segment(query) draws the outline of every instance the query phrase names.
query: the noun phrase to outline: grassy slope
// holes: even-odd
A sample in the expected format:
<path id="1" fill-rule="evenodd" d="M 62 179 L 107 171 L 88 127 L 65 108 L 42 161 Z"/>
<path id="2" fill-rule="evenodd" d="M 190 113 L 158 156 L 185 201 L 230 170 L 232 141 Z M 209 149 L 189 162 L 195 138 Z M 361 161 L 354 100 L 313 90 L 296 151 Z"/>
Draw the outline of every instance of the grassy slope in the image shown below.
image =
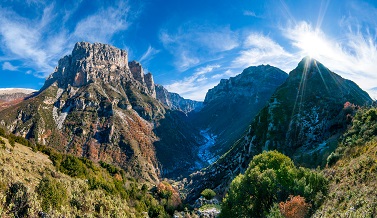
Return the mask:
<path id="1" fill-rule="evenodd" d="M 43 176 L 52 176 L 57 180 L 62 183 L 67 190 L 69 200 L 75 199 L 81 202 L 81 208 L 85 208 L 85 210 L 78 210 L 67 202 L 60 210 L 52 210 L 48 213 L 53 216 L 59 216 L 61 215 L 70 217 L 75 215 L 84 216 L 106 216 L 112 214 L 116 214 L 120 217 L 137 217 L 136 211 L 129 207 L 128 203 L 120 198 L 108 195 L 102 190 L 89 190 L 88 186 L 83 179 L 73 178 L 57 171 L 56 170 L 48 156 L 40 152 L 35 153 L 28 147 L 18 144 L 14 148 L 10 146 L 7 139 L 3 139 L 6 143 L 6 149 L 1 148 L 0 156 L 1 174 L 3 175 L 0 179 L 1 190 L 0 195 L 1 202 L 0 207 L 0 213 L 1 217 L 6 216 L 6 208 L 4 208 L 5 198 L 5 189 L 12 183 L 16 181 L 22 182 L 28 189 L 30 196 L 31 207 L 29 210 L 30 216 L 36 216 L 40 210 L 42 212 L 41 200 L 36 192 L 36 188 Z M 98 205 L 103 205 L 107 209 L 100 211 L 97 209 Z"/>
<path id="2" fill-rule="evenodd" d="M 320 209 L 316 212 L 315 217 L 377 217 L 377 184 L 376 180 L 377 174 L 377 140 L 376 136 L 377 128 L 377 109 L 372 108 L 370 109 L 363 109 L 358 112 L 353 121 L 352 127 L 348 131 L 343 137 L 343 141 L 332 155 L 332 162 L 336 163 L 332 166 L 324 169 L 324 173 L 330 181 L 329 193 Z"/>
<path id="3" fill-rule="evenodd" d="M 142 191 L 139 186 L 142 186 L 135 181 L 124 178 L 123 183 L 125 197 L 118 193 L 110 193 L 102 188 L 96 188 L 90 187 L 88 180 L 84 178 L 71 177 L 58 171 L 48 156 L 40 152 L 35 152 L 30 148 L 20 144 L 16 143 L 15 147 L 10 146 L 8 139 L 1 137 L 0 138 L 6 145 L 0 145 L 0 169 L 1 173 L 0 182 L 0 217 L 13 217 L 9 210 L 12 207 L 6 204 L 6 194 L 12 183 L 19 182 L 23 183 L 27 188 L 29 209 L 27 217 L 37 217 L 38 213 L 42 211 L 54 217 L 135 217 L 143 217 L 151 211 L 158 211 L 154 213 L 164 214 L 163 209 L 155 199 L 146 191 Z M 57 182 L 62 184 L 67 191 L 67 197 L 61 206 L 55 208 L 51 208 L 46 211 L 42 209 L 43 205 L 42 199 L 37 192 L 37 188 L 40 182 L 45 176 Z M 120 175 L 111 176 L 105 169 L 95 165 L 96 173 L 110 185 L 112 185 L 111 180 L 118 179 Z"/>

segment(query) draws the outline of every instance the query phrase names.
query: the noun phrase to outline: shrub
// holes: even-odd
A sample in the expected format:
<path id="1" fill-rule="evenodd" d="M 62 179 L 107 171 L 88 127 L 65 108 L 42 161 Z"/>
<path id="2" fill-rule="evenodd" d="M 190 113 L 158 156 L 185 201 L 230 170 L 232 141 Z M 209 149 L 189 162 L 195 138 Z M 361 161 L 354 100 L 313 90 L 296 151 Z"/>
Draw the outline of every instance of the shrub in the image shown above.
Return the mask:
<path id="1" fill-rule="evenodd" d="M 157 187 L 157 192 L 160 197 L 165 199 L 169 199 L 172 195 L 173 194 L 173 190 L 170 184 L 169 184 L 165 182 L 161 182 Z"/>
<path id="2" fill-rule="evenodd" d="M 9 140 L 9 144 L 13 147 L 15 147 L 15 142 L 14 138 L 10 137 Z"/>
<path id="3" fill-rule="evenodd" d="M 28 212 L 29 207 L 30 209 L 29 202 L 29 195 L 27 192 L 27 188 L 24 184 L 20 182 L 12 183 L 6 193 L 6 200 L 5 205 L 10 208 L 8 208 L 9 212 L 11 213 L 16 217 L 26 217 Z"/>
<path id="4" fill-rule="evenodd" d="M 72 155 L 65 155 L 65 157 L 61 164 L 59 168 L 60 171 L 72 177 L 76 177 L 85 178 L 85 176 L 87 173 L 87 168 L 80 159 Z"/>
<path id="5" fill-rule="evenodd" d="M 202 191 L 201 194 L 205 199 L 209 200 L 213 199 L 216 195 L 215 191 L 214 191 L 211 189 L 206 189 Z"/>
<path id="6" fill-rule="evenodd" d="M 292 160 L 288 157 L 276 151 L 271 151 L 260 154 L 254 157 L 244 175 L 240 174 L 232 182 L 228 193 L 224 199 L 222 206 L 221 217 L 263 217 L 267 215 L 273 204 L 286 200 L 288 196 L 292 194 L 304 196 L 310 203 L 314 202 L 318 193 L 327 193 L 328 182 L 323 175 L 314 171 L 302 167 L 298 168 L 294 166 Z"/>
<path id="7" fill-rule="evenodd" d="M 286 218 L 301 218 L 306 217 L 306 216 L 308 213 L 311 206 L 311 205 L 305 202 L 305 198 L 304 198 L 300 196 L 292 196 L 292 194 L 286 202 L 280 202 L 279 205 L 280 211 L 282 215 Z"/>
<path id="8" fill-rule="evenodd" d="M 37 188 L 37 192 L 41 198 L 42 202 L 42 206 L 41 204 L 43 210 L 47 211 L 51 208 L 56 209 L 60 209 L 60 208 L 67 200 L 67 195 L 65 187 L 59 182 L 52 178 L 46 177 L 44 177 L 40 182 Z"/>
<path id="9" fill-rule="evenodd" d="M 327 165 L 330 166 L 334 165 L 341 157 L 342 156 L 338 153 L 332 152 L 327 158 Z"/>
<path id="10" fill-rule="evenodd" d="M 0 136 L 1 136 L 5 137 L 6 135 L 5 130 L 2 128 L 0 128 Z"/>
<path id="11" fill-rule="evenodd" d="M 121 172 L 121 170 L 115 166 L 102 161 L 99 162 L 99 163 L 101 167 L 105 169 L 113 176 L 116 174 L 120 174 Z"/>
<path id="12" fill-rule="evenodd" d="M 5 143 L 5 141 L 4 140 L 0 138 L 0 145 L 2 149 L 5 149 L 6 148 Z"/>

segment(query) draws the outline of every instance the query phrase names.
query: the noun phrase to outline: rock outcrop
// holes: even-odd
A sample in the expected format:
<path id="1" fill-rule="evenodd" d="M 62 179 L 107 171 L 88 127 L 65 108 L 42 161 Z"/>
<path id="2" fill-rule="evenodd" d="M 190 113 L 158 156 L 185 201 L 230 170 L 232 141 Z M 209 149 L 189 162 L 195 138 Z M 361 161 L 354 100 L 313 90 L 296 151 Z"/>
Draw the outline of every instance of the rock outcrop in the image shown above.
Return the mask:
<path id="1" fill-rule="evenodd" d="M 186 114 L 193 111 L 198 111 L 202 109 L 203 103 L 201 102 L 188 99 L 185 99 L 178 94 L 176 93 L 172 93 L 170 92 L 162 86 L 160 85 L 155 85 L 156 95 L 158 100 L 166 106 L 172 109 L 173 110 L 178 110 L 183 112 Z"/>
<path id="2" fill-rule="evenodd" d="M 203 170 L 192 175 L 190 184 L 191 190 L 187 200 L 192 201 L 198 197 L 198 191 L 207 188 L 215 189 L 220 193 L 225 190 L 231 180 L 246 169 L 253 156 L 260 153 L 264 150 L 277 150 L 290 156 L 299 164 L 310 167 L 316 167 L 324 163 L 327 157 L 336 147 L 338 137 L 346 130 L 348 120 L 345 105 L 353 104 L 361 106 L 371 104 L 372 100 L 367 93 L 359 88 L 354 82 L 347 80 L 332 72 L 316 60 L 307 57 L 302 60 L 295 69 L 291 71 L 287 80 L 274 93 L 265 107 L 260 111 L 251 124 L 248 130 L 232 147 L 226 154 L 214 164 Z"/>

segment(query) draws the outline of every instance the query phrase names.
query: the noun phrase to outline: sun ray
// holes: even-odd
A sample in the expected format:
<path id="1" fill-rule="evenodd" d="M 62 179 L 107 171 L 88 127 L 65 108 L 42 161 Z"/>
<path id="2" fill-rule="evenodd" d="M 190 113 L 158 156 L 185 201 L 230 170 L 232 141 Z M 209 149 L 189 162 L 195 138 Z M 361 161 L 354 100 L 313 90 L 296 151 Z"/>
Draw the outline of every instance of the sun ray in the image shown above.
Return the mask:
<path id="1" fill-rule="evenodd" d="M 293 120 L 297 118 L 295 117 L 299 117 L 301 113 L 301 109 L 304 95 L 305 95 L 305 93 L 307 78 L 308 71 L 310 68 L 311 59 L 310 57 L 306 57 L 305 60 L 304 67 L 303 71 L 301 75 L 301 78 L 297 92 L 295 101 L 291 116 L 291 123 L 296 121 Z M 295 131 L 296 133 L 298 130 L 298 126 L 296 125 L 294 125 Z M 290 130 L 291 130 L 292 126 L 290 124 L 289 129 Z M 297 109 L 298 107 L 298 111 Z M 297 110 L 297 114 L 296 112 Z"/>
<path id="2" fill-rule="evenodd" d="M 320 76 L 323 82 L 328 93 L 330 93 L 330 91 L 324 78 L 321 70 L 320 70 L 316 61 L 314 61 L 314 64 L 319 73 Z"/>

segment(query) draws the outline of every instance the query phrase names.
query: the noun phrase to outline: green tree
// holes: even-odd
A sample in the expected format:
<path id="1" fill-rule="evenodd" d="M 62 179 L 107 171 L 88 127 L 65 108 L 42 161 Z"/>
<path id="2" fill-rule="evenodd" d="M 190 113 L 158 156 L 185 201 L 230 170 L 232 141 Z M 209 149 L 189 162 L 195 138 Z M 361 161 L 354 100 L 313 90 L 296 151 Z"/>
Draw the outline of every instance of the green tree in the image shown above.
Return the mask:
<path id="1" fill-rule="evenodd" d="M 43 210 L 47 211 L 51 208 L 56 209 L 60 209 L 61 206 L 66 202 L 68 197 L 67 198 L 66 188 L 59 182 L 52 178 L 46 177 L 44 177 L 40 182 L 37 188 L 37 192 L 41 198 L 42 200 L 42 205 L 41 205 Z"/>
<path id="2" fill-rule="evenodd" d="M 8 208 L 9 212 L 13 214 L 16 217 L 27 217 L 28 209 L 30 208 L 29 201 L 29 195 L 27 192 L 27 188 L 24 184 L 20 182 L 17 182 L 12 184 L 9 188 L 6 193 L 6 199 L 5 204 Z"/>
<path id="3" fill-rule="evenodd" d="M 286 200 L 291 195 L 301 195 L 310 201 L 314 201 L 315 197 L 318 192 L 327 193 L 327 180 L 320 174 L 314 171 L 308 169 L 295 167 L 290 158 L 276 151 L 268 151 L 254 157 L 244 175 L 241 174 L 232 181 L 229 191 L 223 201 L 220 217 L 262 217 L 267 216 L 273 205 Z"/>
<path id="4" fill-rule="evenodd" d="M 213 199 L 216 195 L 216 192 L 211 189 L 206 189 L 202 191 L 201 194 L 202 196 L 208 200 L 209 200 Z"/>

